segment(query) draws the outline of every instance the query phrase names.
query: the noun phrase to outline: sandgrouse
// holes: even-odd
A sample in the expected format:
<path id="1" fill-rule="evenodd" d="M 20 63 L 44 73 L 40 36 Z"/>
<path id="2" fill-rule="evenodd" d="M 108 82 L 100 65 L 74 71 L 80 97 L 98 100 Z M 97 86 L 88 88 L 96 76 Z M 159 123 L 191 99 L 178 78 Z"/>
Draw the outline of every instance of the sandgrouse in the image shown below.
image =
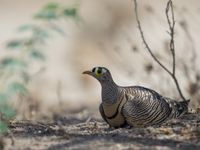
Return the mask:
<path id="1" fill-rule="evenodd" d="M 113 80 L 110 72 L 107 68 L 103 67 L 95 67 L 90 71 L 84 71 L 83 74 L 87 74 L 92 76 L 97 79 L 100 83 L 102 88 L 101 96 L 102 98 L 102 102 L 99 107 L 99 110 L 102 117 L 111 127 L 122 127 L 126 125 L 137 127 L 144 127 L 154 125 L 159 125 L 168 120 L 173 118 L 177 118 L 185 114 L 188 110 L 188 105 L 189 101 L 181 101 L 179 102 L 162 96 L 155 91 L 144 87 L 138 86 L 130 86 L 126 87 L 118 86 Z"/>

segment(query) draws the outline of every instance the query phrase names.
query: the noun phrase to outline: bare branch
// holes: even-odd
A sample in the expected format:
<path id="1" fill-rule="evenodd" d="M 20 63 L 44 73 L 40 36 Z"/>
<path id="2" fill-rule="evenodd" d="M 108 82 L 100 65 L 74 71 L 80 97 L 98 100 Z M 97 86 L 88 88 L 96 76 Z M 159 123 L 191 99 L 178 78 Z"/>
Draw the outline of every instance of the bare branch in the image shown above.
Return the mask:
<path id="1" fill-rule="evenodd" d="M 161 67 L 171 76 L 175 84 L 180 96 L 183 100 L 186 100 L 182 93 L 177 79 L 175 74 L 176 68 L 175 52 L 174 35 L 175 22 L 174 15 L 173 5 L 172 0 L 170 0 L 167 2 L 166 13 L 167 20 L 169 28 L 170 42 L 170 49 L 172 56 L 173 65 L 172 67 L 172 71 L 171 71 L 165 66 L 160 62 L 154 54 L 146 41 L 141 25 L 138 15 L 137 4 L 137 0 L 132 0 L 134 1 L 135 9 L 136 20 L 138 25 L 139 30 L 142 40 L 145 45 L 145 46 L 152 57 L 160 66 Z M 171 13 L 171 17 L 170 18 L 169 12 Z"/>
<path id="2" fill-rule="evenodd" d="M 171 0 L 170 0 L 167 2 L 166 11 L 166 16 L 169 28 L 170 42 L 170 50 L 172 54 L 173 63 L 172 70 L 172 74 L 175 75 L 175 69 L 176 65 L 175 56 L 175 50 L 174 39 L 174 35 L 175 21 L 174 17 L 173 4 Z M 169 13 L 171 13 L 171 19 L 170 21 Z"/>
<path id="3" fill-rule="evenodd" d="M 172 77 L 174 81 L 178 91 L 180 95 L 183 100 L 186 100 L 182 93 L 177 79 L 175 74 L 176 68 L 175 50 L 174 38 L 175 20 L 174 15 L 173 4 L 172 0 L 169 0 L 167 3 L 166 10 L 167 11 L 165 11 L 168 24 L 169 28 L 170 38 L 170 49 L 172 56 L 172 60 L 173 64 L 172 69 Z M 169 15 L 171 12 L 171 18 L 170 20 L 170 15 Z"/>
<path id="4" fill-rule="evenodd" d="M 139 31 L 141 35 L 142 40 L 145 45 L 145 46 L 152 57 L 163 69 L 171 75 L 172 75 L 172 74 L 169 69 L 164 66 L 156 57 L 153 53 L 146 41 L 145 37 L 144 36 L 144 35 L 140 22 L 138 15 L 137 4 L 137 0 L 134 0 L 135 5 L 135 9 L 136 19 L 138 25 Z"/>

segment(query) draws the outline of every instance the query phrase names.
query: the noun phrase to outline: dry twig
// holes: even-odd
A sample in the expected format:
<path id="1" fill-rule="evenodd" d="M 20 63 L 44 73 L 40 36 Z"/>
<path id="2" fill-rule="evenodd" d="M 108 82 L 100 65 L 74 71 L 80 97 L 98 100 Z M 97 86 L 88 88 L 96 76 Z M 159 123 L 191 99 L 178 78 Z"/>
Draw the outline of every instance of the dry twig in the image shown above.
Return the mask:
<path id="1" fill-rule="evenodd" d="M 181 91 L 177 78 L 175 72 L 176 74 L 176 67 L 175 50 L 174 38 L 175 20 L 174 15 L 173 4 L 172 0 L 169 0 L 167 3 L 167 5 L 165 11 L 166 16 L 169 28 L 170 42 L 169 48 L 171 52 L 172 56 L 172 63 L 173 61 L 172 71 L 171 71 L 164 65 L 160 62 L 160 61 L 154 54 L 146 41 L 141 25 L 138 15 L 137 2 L 137 0 L 132 0 L 134 1 L 135 9 L 136 20 L 138 25 L 139 31 L 143 42 L 146 48 L 152 57 L 160 66 L 161 67 L 171 76 L 175 84 L 180 96 L 183 100 L 186 100 Z M 171 16 L 170 14 L 171 12 Z"/>

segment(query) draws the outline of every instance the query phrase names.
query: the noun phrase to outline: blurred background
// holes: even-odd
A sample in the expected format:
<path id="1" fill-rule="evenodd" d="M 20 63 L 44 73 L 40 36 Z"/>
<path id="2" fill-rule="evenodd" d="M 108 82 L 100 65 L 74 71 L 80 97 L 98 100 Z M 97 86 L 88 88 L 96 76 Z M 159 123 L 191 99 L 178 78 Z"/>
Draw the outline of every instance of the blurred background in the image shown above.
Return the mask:
<path id="1" fill-rule="evenodd" d="M 96 66 L 103 66 L 109 68 L 116 83 L 123 86 L 134 85 L 139 85 L 154 89 L 165 96 L 180 99 L 175 86 L 170 76 L 155 63 L 145 48 L 138 30 L 134 13 L 134 6 L 132 0 L 59 0 L 55 1 L 43 0 L 18 0 L 14 2 L 10 0 L 0 0 L 0 18 L 1 22 L 0 27 L 0 58 L 1 62 L 0 79 L 0 96 L 1 112 L 9 116 L 17 113 L 17 118 L 37 118 L 42 115 L 50 116 L 55 113 L 59 113 L 84 109 L 98 112 L 98 106 L 101 101 L 101 88 L 99 83 L 94 79 L 88 76 L 82 75 L 82 71 L 89 70 Z M 191 99 L 191 108 L 198 109 L 200 102 L 200 69 L 198 65 L 200 56 L 199 46 L 200 20 L 199 16 L 200 8 L 200 2 L 196 0 L 174 0 L 174 8 L 176 24 L 175 30 L 176 64 L 177 70 L 176 74 L 185 97 Z M 165 10 L 167 1 L 161 1 L 157 0 L 151 1 L 143 0 L 138 3 L 139 15 L 145 37 L 156 56 L 170 69 L 172 68 L 172 58 L 169 49 L 169 44 L 170 38 L 167 32 L 168 28 L 165 14 Z"/>

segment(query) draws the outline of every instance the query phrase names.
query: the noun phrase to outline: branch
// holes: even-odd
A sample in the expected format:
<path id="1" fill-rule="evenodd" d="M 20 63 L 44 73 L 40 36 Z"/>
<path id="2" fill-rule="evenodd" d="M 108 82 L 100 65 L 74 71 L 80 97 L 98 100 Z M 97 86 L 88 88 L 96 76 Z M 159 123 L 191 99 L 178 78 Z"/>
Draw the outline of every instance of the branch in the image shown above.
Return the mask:
<path id="1" fill-rule="evenodd" d="M 170 40 L 170 50 L 172 55 L 173 63 L 172 72 L 174 76 L 175 74 L 175 69 L 176 65 L 175 56 L 175 50 L 174 39 L 174 35 L 175 21 L 174 17 L 173 4 L 171 0 L 169 0 L 167 3 L 166 9 L 165 14 L 166 12 L 167 23 L 168 21 L 169 31 L 170 31 L 169 34 L 171 39 Z M 169 14 L 171 11 L 171 21 L 169 15 Z"/>
<path id="2" fill-rule="evenodd" d="M 137 4 L 137 0 L 134 0 L 135 6 L 135 11 L 136 19 L 138 26 L 141 37 L 144 44 L 150 54 L 155 61 L 167 72 L 171 75 L 172 75 L 172 74 L 169 69 L 164 66 L 156 57 L 153 53 L 146 41 L 145 37 L 144 36 L 142 28 L 140 22 L 138 15 Z"/>
<path id="3" fill-rule="evenodd" d="M 173 65 L 172 67 L 172 71 L 171 71 L 164 65 L 158 59 L 154 54 L 146 41 L 141 25 L 138 15 L 137 2 L 137 0 L 133 0 L 135 7 L 135 11 L 136 19 L 138 26 L 141 37 L 144 44 L 146 48 L 150 54 L 153 59 L 158 63 L 160 67 L 166 71 L 172 78 L 176 86 L 177 90 L 178 91 L 180 96 L 184 101 L 186 100 L 182 93 L 177 79 L 175 73 L 176 69 L 175 52 L 174 35 L 175 21 L 174 17 L 173 4 L 171 0 L 168 0 L 165 14 L 166 13 L 167 20 L 169 28 L 170 40 L 170 49 L 172 56 Z M 169 11 L 171 12 L 171 18 L 170 20 Z"/>

